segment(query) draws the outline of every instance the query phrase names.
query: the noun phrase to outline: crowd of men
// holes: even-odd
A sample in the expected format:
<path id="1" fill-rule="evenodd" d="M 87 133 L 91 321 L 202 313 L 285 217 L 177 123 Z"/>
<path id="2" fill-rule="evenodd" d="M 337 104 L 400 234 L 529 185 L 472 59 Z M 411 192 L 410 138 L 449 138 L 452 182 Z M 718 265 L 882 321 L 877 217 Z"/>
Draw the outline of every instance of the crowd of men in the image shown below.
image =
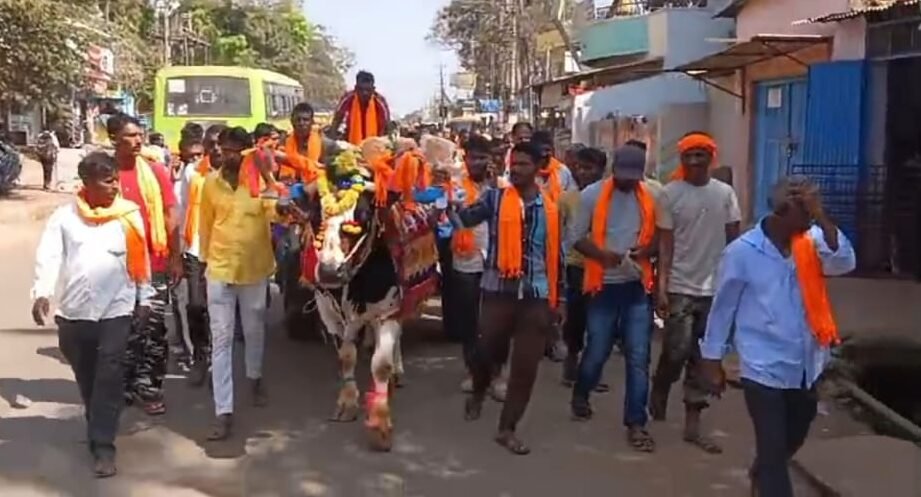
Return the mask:
<path id="1" fill-rule="evenodd" d="M 504 402 L 495 441 L 515 455 L 531 451 L 515 431 L 529 403 L 540 362 L 546 356 L 563 362 L 562 381 L 572 389 L 570 408 L 574 421 L 592 419 L 592 393 L 606 390 L 601 373 L 616 344 L 622 349 L 626 367 L 623 421 L 629 446 L 644 453 L 656 450 L 648 419 L 665 420 L 671 386 L 683 376 L 684 440 L 708 453 L 722 452 L 718 443 L 705 435 L 701 415 L 726 384 L 721 361 L 731 347 L 740 355 L 742 387 L 755 430 L 758 453 L 750 477 L 761 496 L 792 496 L 787 463 L 804 440 L 816 411 L 815 386 L 837 336 L 823 278 L 854 269 L 854 249 L 823 211 L 818 189 L 803 177 L 784 178 L 775 188 L 771 213 L 743 234 L 737 197 L 731 185 L 712 178 L 718 146 L 705 132 L 690 132 L 677 143 L 681 163 L 664 186 L 650 178 L 645 144 L 633 141 L 608 154 L 594 147 L 574 146 L 558 155 L 551 134 L 520 122 L 513 127 L 508 143 L 473 134 L 460 143 L 464 174 L 429 186 L 443 191 L 432 204 L 451 229 L 438 230 L 445 332 L 462 342 L 466 420 L 478 420 L 487 393 Z M 168 348 L 164 315 L 172 292 L 178 293 L 189 347 L 190 383 L 200 387 L 211 374 L 216 419 L 207 438 L 220 441 L 233 433 L 232 351 L 236 324 L 242 328 L 252 403 L 262 407 L 269 401 L 262 373 L 268 282 L 276 267 L 270 230 L 279 217 L 303 214 L 270 192 L 276 183 L 309 182 L 303 163 L 323 163 L 335 144 L 315 131 L 311 106 L 302 103 L 294 108 L 289 137 L 267 124 L 254 129 L 187 126 L 172 166 L 145 157 L 141 125 L 129 116 L 117 115 L 107 123 L 115 154 L 92 153 L 78 165 L 83 187 L 74 201 L 52 214 L 38 250 L 33 317 L 44 324 L 58 280 L 64 280 L 56 315 L 62 352 L 72 365 L 86 409 L 90 445 L 98 477 L 115 475 L 115 437 L 124 396 L 152 416 L 165 413 L 163 386 Z M 363 75 L 341 118 L 353 143 L 381 134 L 381 105 L 371 80 Z M 649 369 L 655 314 L 665 321 L 662 350 L 654 374 Z"/>

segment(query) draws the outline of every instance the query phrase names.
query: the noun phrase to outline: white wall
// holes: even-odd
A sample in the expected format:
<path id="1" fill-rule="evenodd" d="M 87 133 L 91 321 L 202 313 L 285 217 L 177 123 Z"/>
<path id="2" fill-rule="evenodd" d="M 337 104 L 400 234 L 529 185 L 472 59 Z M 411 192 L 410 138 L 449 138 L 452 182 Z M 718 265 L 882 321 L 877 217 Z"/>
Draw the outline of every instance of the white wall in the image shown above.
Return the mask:
<path id="1" fill-rule="evenodd" d="M 643 115 L 652 119 L 658 117 L 660 108 L 664 105 L 678 103 L 706 103 L 706 93 L 700 83 L 682 74 L 666 73 L 657 76 L 597 90 L 576 96 L 574 100 L 572 133 L 574 142 L 589 142 L 589 123 L 601 120 L 610 115 Z"/>

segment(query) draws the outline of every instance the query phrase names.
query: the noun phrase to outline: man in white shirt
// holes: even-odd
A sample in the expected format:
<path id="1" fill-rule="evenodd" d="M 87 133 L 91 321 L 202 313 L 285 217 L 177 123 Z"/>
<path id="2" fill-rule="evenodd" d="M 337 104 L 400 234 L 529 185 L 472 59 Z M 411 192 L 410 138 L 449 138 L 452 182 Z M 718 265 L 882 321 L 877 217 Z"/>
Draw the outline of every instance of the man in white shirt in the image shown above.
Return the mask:
<path id="1" fill-rule="evenodd" d="M 724 248 L 739 235 L 741 217 L 737 199 L 731 185 L 711 179 L 711 169 L 717 155 L 717 145 L 709 135 L 699 132 L 686 134 L 678 143 L 681 163 L 671 182 L 664 186 L 658 197 L 656 219 L 659 235 L 659 254 L 657 312 L 666 322 L 663 346 L 653 381 L 649 410 L 654 420 L 665 420 L 668 395 L 671 385 L 679 379 L 684 368 L 684 393 L 685 415 L 684 440 L 709 453 L 719 453 L 723 451 L 715 442 L 701 433 L 701 413 L 708 405 L 709 390 L 699 379 L 700 348 L 697 343 L 703 336 L 714 293 L 714 274 Z"/>
<path id="2" fill-rule="evenodd" d="M 184 166 L 179 197 L 182 241 L 183 247 L 183 270 L 186 285 L 181 285 L 178 292 L 181 310 L 185 312 L 184 328 L 188 331 L 188 340 L 192 350 L 192 366 L 188 379 L 190 384 L 197 387 L 204 384 L 210 364 L 211 351 L 210 324 L 207 309 L 205 266 L 200 259 L 198 221 L 198 212 L 204 177 L 212 171 L 218 169 L 220 164 L 220 149 L 218 145 L 218 135 L 227 127 L 223 125 L 211 125 L 205 133 L 203 143 L 189 142 L 190 153 L 197 151 L 204 152 L 194 155 L 198 158 Z M 198 181 L 200 186 L 193 192 L 192 184 Z M 191 198 L 194 192 L 197 198 Z"/>
<path id="3" fill-rule="evenodd" d="M 78 173 L 84 185 L 74 202 L 60 207 L 50 217 L 37 250 L 32 315 L 37 325 L 44 325 L 50 310 L 50 302 L 61 279 L 63 291 L 59 294 L 56 316 L 60 349 L 73 369 L 85 408 L 89 446 L 95 460 L 94 474 L 101 479 L 116 474 L 114 441 L 118 430 L 119 417 L 124 404 L 125 377 L 123 368 L 126 349 L 133 318 L 143 324 L 150 316 L 150 299 L 155 294 L 150 284 L 150 267 L 143 222 L 137 205 L 121 198 L 119 192 L 118 168 L 114 158 L 100 152 L 89 155 L 78 164 Z"/>

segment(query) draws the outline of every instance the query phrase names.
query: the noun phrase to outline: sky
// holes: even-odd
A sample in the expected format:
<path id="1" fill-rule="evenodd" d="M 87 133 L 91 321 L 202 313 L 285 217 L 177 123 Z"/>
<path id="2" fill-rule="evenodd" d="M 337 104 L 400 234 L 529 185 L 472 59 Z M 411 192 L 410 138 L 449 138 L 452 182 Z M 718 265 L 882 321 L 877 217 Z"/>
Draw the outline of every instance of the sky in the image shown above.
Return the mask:
<path id="1" fill-rule="evenodd" d="M 347 77 L 346 85 L 353 86 L 355 71 L 364 70 L 374 73 L 378 91 L 387 99 L 393 113 L 398 116 L 422 108 L 439 89 L 439 65 L 444 63 L 446 83 L 450 74 L 457 71 L 457 63 L 455 55 L 425 40 L 438 9 L 450 0 L 305 0 L 305 14 L 309 21 L 323 25 L 345 46 L 355 54 L 356 65 Z"/>

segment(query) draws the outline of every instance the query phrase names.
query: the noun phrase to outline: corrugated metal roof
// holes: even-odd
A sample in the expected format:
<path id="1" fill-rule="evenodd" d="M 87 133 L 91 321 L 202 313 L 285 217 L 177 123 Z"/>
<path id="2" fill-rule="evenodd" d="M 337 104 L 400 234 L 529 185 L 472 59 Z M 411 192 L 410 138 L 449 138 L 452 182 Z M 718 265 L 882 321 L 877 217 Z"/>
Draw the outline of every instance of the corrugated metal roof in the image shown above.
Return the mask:
<path id="1" fill-rule="evenodd" d="M 839 22 L 845 20 L 863 16 L 868 14 L 884 12 L 899 6 L 909 6 L 921 4 L 921 0 L 865 0 L 862 6 L 843 12 L 832 13 L 817 17 L 800 20 L 793 23 L 794 25 Z"/>

